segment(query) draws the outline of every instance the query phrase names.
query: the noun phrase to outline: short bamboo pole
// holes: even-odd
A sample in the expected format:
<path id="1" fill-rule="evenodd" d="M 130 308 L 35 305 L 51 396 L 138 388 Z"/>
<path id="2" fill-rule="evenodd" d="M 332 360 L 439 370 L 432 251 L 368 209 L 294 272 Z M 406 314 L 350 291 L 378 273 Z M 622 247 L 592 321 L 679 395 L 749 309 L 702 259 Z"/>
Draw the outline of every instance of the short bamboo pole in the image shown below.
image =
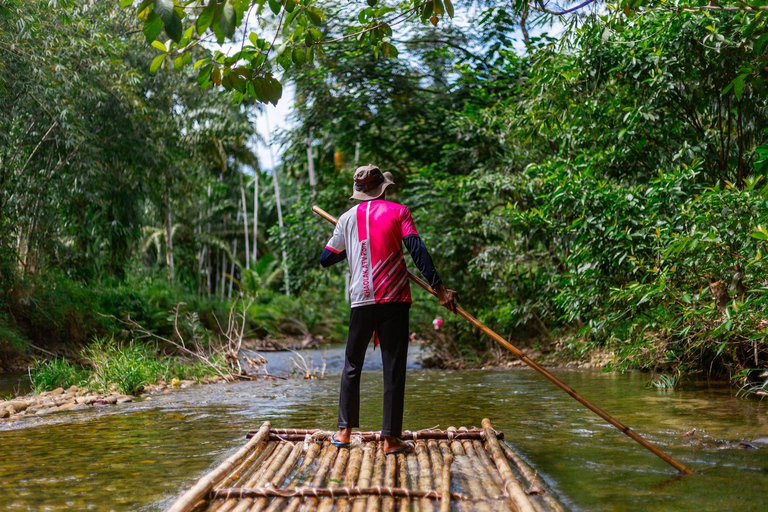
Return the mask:
<path id="1" fill-rule="evenodd" d="M 265 469 L 259 474 L 255 474 L 244 486 L 244 488 L 261 487 L 272 479 L 276 474 L 285 461 L 293 451 L 294 447 L 292 443 L 284 443 L 275 450 L 275 454 L 271 459 Z M 244 512 L 250 509 L 253 502 L 253 498 L 248 498 L 239 502 L 232 512 Z"/>
<path id="2" fill-rule="evenodd" d="M 386 457 L 383 450 L 383 443 L 376 443 L 376 453 L 373 465 L 373 472 L 370 483 L 371 487 L 381 486 L 384 472 L 384 457 Z M 381 505 L 380 496 L 370 496 L 364 509 L 367 512 L 379 512 Z"/>
<path id="3" fill-rule="evenodd" d="M 296 486 L 291 482 L 299 481 L 299 477 L 301 477 L 310 465 L 314 462 L 321 451 L 321 445 L 318 443 L 312 443 L 309 447 L 299 467 L 293 476 L 287 487 L 291 489 Z M 287 499 L 280 497 L 273 500 L 267 508 L 265 512 L 276 512 L 284 510 Z"/>
<path id="4" fill-rule="evenodd" d="M 427 443 L 427 448 L 430 456 L 430 460 L 434 484 L 434 488 L 438 489 L 442 488 L 442 478 L 444 462 L 437 442 L 434 440 L 429 440 Z"/>
<path id="5" fill-rule="evenodd" d="M 332 469 L 330 473 L 326 487 L 332 489 L 338 487 L 345 470 L 350 457 L 350 450 L 347 448 L 341 448 L 337 456 Z M 331 512 L 334 504 L 334 499 L 332 497 L 321 500 L 317 508 L 317 512 Z"/>
<path id="6" fill-rule="evenodd" d="M 328 438 L 321 433 L 313 433 L 310 431 L 305 434 L 299 433 L 288 433 L 284 434 L 276 433 L 271 433 L 269 437 L 270 441 L 293 441 L 291 442 L 303 441 L 307 435 L 312 435 L 319 439 Z M 403 441 L 414 440 L 414 435 L 417 439 L 427 439 L 444 440 L 448 439 L 448 433 L 439 431 L 431 431 L 417 434 L 405 432 L 400 436 Z M 466 432 L 455 432 L 453 438 L 461 440 L 473 440 L 477 439 L 480 440 L 484 439 L 484 432 L 477 430 L 470 430 Z M 377 442 L 381 440 L 381 436 L 379 432 L 354 433 L 355 439 L 361 442 Z M 496 433 L 500 440 L 504 438 L 503 432 Z"/>
<path id="7" fill-rule="evenodd" d="M 524 460 L 505 443 L 500 443 L 501 447 L 507 458 L 516 468 L 527 481 L 529 488 L 526 494 L 537 494 L 541 496 L 541 500 L 546 504 L 547 510 L 554 512 L 562 512 L 563 508 L 552 495 L 552 494 L 539 484 L 537 474 Z"/>
<path id="8" fill-rule="evenodd" d="M 293 498 L 284 509 L 287 512 L 295 512 L 303 502 L 300 498 Z M 322 449 L 317 457 L 319 460 L 321 466 L 331 449 L 336 447 L 334 447 L 328 443 L 324 443 Z M 305 484 L 301 486 L 305 488 L 312 487 L 313 478 L 309 484 Z M 304 467 L 304 464 L 301 465 Z"/>
<path id="9" fill-rule="evenodd" d="M 279 442 L 267 442 L 262 452 L 254 461 L 253 465 L 240 477 L 234 485 L 240 487 L 245 485 L 253 478 L 258 476 L 259 472 L 263 471 L 263 468 L 270 462 L 277 451 Z M 232 499 L 221 502 L 214 502 L 208 512 L 230 512 L 233 508 L 237 506 L 237 500 Z"/>
<path id="10" fill-rule="evenodd" d="M 357 485 L 360 488 L 365 488 L 370 487 L 373 472 L 373 468 L 377 444 L 375 443 L 367 443 L 364 448 L 364 453 Z M 364 512 L 368 500 L 364 498 L 359 498 L 353 501 L 353 505 L 352 512 Z"/>
<path id="11" fill-rule="evenodd" d="M 402 488 L 410 489 L 407 465 L 408 467 L 407 460 L 409 458 L 415 462 L 415 454 L 397 454 L 397 485 Z M 410 508 L 410 502 L 408 497 L 398 498 L 398 508 L 399 512 L 409 512 Z"/>
<path id="12" fill-rule="evenodd" d="M 256 435 L 238 451 L 227 459 L 215 469 L 200 479 L 197 483 L 174 502 L 168 510 L 168 512 L 188 512 L 207 496 L 210 491 L 230 473 L 259 445 L 266 441 L 269 433 L 270 426 L 270 422 L 264 422 L 257 435 Z"/>
<path id="13" fill-rule="evenodd" d="M 486 428 L 488 435 L 486 440 L 493 460 L 504 482 L 504 489 L 514 510 L 521 512 L 535 512 L 527 496 L 514 475 L 495 435 L 492 434 L 493 431 L 489 420 L 486 418 L 482 420 L 482 425 Z"/>
<path id="14" fill-rule="evenodd" d="M 385 458 L 384 487 L 396 487 L 397 460 L 396 456 L 387 455 Z M 388 497 L 385 496 L 382 501 L 382 512 L 394 512 L 395 501 L 394 498 Z"/>
<path id="15" fill-rule="evenodd" d="M 433 479 L 432 470 L 429 452 L 426 441 L 421 440 L 416 442 L 416 455 L 418 463 L 418 489 L 422 491 L 433 489 Z M 421 512 L 434 512 L 433 502 L 423 498 L 420 503 Z"/>
<path id="16" fill-rule="evenodd" d="M 316 488 L 321 487 L 337 456 L 340 450 L 337 446 L 331 445 L 329 444 L 328 450 L 322 459 L 319 467 L 312 481 L 312 487 Z M 303 504 L 301 508 L 302 512 L 312 512 L 317 508 L 318 498 L 308 498 Z"/>
<path id="17" fill-rule="evenodd" d="M 356 485 L 360 472 L 364 450 L 359 446 L 355 446 L 350 451 L 350 455 L 343 481 L 344 487 L 352 487 Z M 349 512 L 351 506 L 350 499 L 346 498 L 340 498 L 337 503 L 337 512 Z"/>
<path id="18" fill-rule="evenodd" d="M 270 487 L 280 487 L 283 483 L 288 475 L 293 469 L 302 453 L 303 449 L 302 443 L 296 443 L 283 464 L 271 480 L 266 485 Z M 259 498 L 250 509 L 250 512 L 260 512 L 268 505 L 269 499 L 267 498 Z"/>
<path id="19" fill-rule="evenodd" d="M 451 484 L 451 466 L 453 462 L 453 457 L 451 453 L 447 453 L 442 457 L 443 461 L 441 476 L 441 500 L 439 512 L 450 512 L 451 501 L 451 494 L 450 490 Z"/>
<path id="20" fill-rule="evenodd" d="M 466 480 L 471 496 L 478 498 L 487 498 L 488 496 L 476 475 L 474 469 L 469 461 L 469 457 L 465 452 L 461 441 L 455 440 L 450 443 L 452 453 L 454 457 L 454 464 L 456 464 Z M 474 510 L 481 512 L 492 512 L 489 503 L 479 502 L 474 505 Z M 460 504 L 466 507 L 467 504 Z"/>
<path id="21" fill-rule="evenodd" d="M 682 473 L 687 474 L 695 474 L 692 470 L 661 450 L 628 427 L 589 401 L 522 352 L 507 340 L 475 318 L 458 305 L 455 312 L 497 343 L 511 352 L 527 365 L 535 370 L 573 398 L 631 438 Z M 424 281 L 409 271 L 408 278 L 436 297 L 436 292 Z M 311 210 L 335 225 L 338 221 L 334 217 L 315 205 Z"/>
<path id="22" fill-rule="evenodd" d="M 239 487 L 249 479 L 254 472 L 258 470 L 265 459 L 270 456 L 278 444 L 270 441 L 259 445 L 244 461 L 237 470 L 233 471 L 227 478 L 215 486 L 215 489 L 226 487 Z M 225 502 L 219 501 L 212 501 L 204 512 L 226 512 L 236 505 L 234 501 Z"/>
<path id="23" fill-rule="evenodd" d="M 486 495 L 490 498 L 496 498 L 504 495 L 503 484 L 497 470 L 490 460 L 490 467 L 486 464 L 483 458 L 483 454 L 479 453 L 475 447 L 474 443 L 480 441 L 472 441 L 466 440 L 461 442 L 467 455 L 474 473 L 483 487 Z M 494 501 L 488 506 L 495 511 L 502 512 L 512 512 L 506 500 L 501 501 Z"/>

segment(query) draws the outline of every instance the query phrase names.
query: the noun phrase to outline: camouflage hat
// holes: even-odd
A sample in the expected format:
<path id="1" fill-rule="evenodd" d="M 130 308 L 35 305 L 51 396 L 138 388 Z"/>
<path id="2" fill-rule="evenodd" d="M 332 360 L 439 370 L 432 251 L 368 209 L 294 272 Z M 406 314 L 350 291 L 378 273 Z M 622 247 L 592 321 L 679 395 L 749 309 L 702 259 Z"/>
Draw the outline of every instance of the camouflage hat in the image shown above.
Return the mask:
<path id="1" fill-rule="evenodd" d="M 369 165 L 358 167 L 355 172 L 353 177 L 354 183 L 353 193 L 349 200 L 359 200 L 364 201 L 376 199 L 382 195 L 387 187 L 394 184 L 392 174 L 389 172 L 382 173 L 377 166 L 370 164 Z"/>

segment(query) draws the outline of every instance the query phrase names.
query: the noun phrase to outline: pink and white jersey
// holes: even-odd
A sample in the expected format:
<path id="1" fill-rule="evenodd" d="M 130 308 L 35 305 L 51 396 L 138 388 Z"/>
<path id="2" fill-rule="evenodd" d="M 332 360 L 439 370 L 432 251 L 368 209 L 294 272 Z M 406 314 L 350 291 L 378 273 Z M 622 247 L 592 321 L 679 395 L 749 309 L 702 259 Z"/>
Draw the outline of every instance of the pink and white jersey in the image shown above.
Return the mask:
<path id="1" fill-rule="evenodd" d="M 350 287 L 351 307 L 387 302 L 411 302 L 411 298 L 406 265 L 403 253 L 403 238 L 410 235 L 418 235 L 409 210 L 403 205 L 383 200 L 374 200 L 361 203 L 347 211 L 340 217 L 326 248 L 336 254 L 346 250 L 351 272 Z"/>

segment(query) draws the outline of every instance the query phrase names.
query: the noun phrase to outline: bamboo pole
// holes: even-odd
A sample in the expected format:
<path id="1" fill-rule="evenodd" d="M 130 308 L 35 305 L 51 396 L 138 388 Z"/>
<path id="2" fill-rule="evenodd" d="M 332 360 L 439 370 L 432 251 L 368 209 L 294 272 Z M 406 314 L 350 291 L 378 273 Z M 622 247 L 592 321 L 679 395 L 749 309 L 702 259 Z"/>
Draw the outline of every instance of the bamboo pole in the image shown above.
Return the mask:
<path id="1" fill-rule="evenodd" d="M 278 445 L 276 442 L 267 442 L 259 454 L 253 459 L 253 463 L 247 467 L 237 476 L 233 486 L 238 487 L 243 485 L 251 479 L 255 473 L 261 469 L 265 461 L 269 460 L 274 453 Z M 206 512 L 227 512 L 237 505 L 236 500 L 228 500 L 224 502 L 217 501 L 211 504 Z M 225 485 L 217 485 L 216 488 L 221 488 L 226 487 Z"/>
<path id="2" fill-rule="evenodd" d="M 279 488 L 283 483 L 296 464 L 303 451 L 303 447 L 302 443 L 296 443 L 293 448 L 290 455 L 273 478 L 267 485 L 270 487 Z M 249 512 L 260 512 L 269 504 L 269 498 L 264 497 L 257 500 L 251 508 Z"/>
<path id="3" fill-rule="evenodd" d="M 377 443 L 368 443 L 364 448 L 364 453 L 357 485 L 360 488 L 366 488 L 370 486 L 373 470 L 373 466 L 376 450 Z M 353 505 L 352 512 L 364 512 L 366 507 L 367 499 L 360 498 L 353 501 Z"/>
<path id="4" fill-rule="evenodd" d="M 476 440 L 471 442 L 475 453 L 478 458 L 480 463 L 484 466 L 487 473 L 493 480 L 496 485 L 496 489 L 500 492 L 503 492 L 503 481 L 492 459 L 485 449 L 481 441 Z"/>
<path id="5" fill-rule="evenodd" d="M 427 440 L 427 447 L 429 454 L 434 484 L 434 488 L 437 489 L 442 488 L 442 478 L 444 462 L 437 443 L 435 440 Z"/>
<path id="6" fill-rule="evenodd" d="M 486 418 L 481 421 L 483 425 L 488 431 L 487 443 L 491 453 L 491 456 L 504 482 L 504 489 L 509 499 L 513 509 L 523 512 L 535 512 L 535 511 L 519 482 L 515 477 L 510 467 L 508 462 L 501 449 L 497 438 L 491 434 L 492 428 L 489 420 Z"/>
<path id="7" fill-rule="evenodd" d="M 416 456 L 418 463 L 418 475 L 417 486 L 420 491 L 425 491 L 433 488 L 433 478 L 430 457 L 426 441 L 421 440 L 416 442 Z M 419 504 L 422 512 L 434 512 L 433 504 L 424 498 Z"/>
<path id="8" fill-rule="evenodd" d="M 352 487 L 356 484 L 360 474 L 361 465 L 363 458 L 364 449 L 359 446 L 355 446 L 350 451 L 350 455 L 343 481 L 345 487 Z M 349 499 L 345 497 L 338 500 L 336 508 L 337 512 L 349 512 L 351 505 Z"/>
<path id="9" fill-rule="evenodd" d="M 384 467 L 384 457 L 386 457 L 383 450 L 383 443 L 376 443 L 376 453 L 373 465 L 373 474 L 370 481 L 370 485 L 373 487 L 380 486 L 382 482 Z M 379 512 L 381 504 L 380 496 L 370 496 L 367 501 L 366 505 L 363 510 L 367 512 Z"/>
<path id="10" fill-rule="evenodd" d="M 450 512 L 450 506 L 451 494 L 450 490 L 451 476 L 451 466 L 453 461 L 453 457 L 451 453 L 447 453 L 443 458 L 443 463 L 441 477 L 441 500 L 439 512 Z"/>
<path id="11" fill-rule="evenodd" d="M 339 447 L 329 444 L 328 449 L 325 455 L 321 460 L 320 466 L 314 476 L 311 486 L 315 488 L 321 487 L 339 452 Z M 310 498 L 303 502 L 302 512 L 311 512 L 315 510 L 318 502 L 318 498 Z"/>
<path id="12" fill-rule="evenodd" d="M 260 475 L 255 475 L 243 488 L 262 487 L 267 482 L 272 480 L 289 456 L 293 451 L 294 445 L 291 443 L 285 443 L 275 450 L 276 455 L 272 459 L 270 463 Z M 239 503 L 233 510 L 233 512 L 244 512 L 251 508 L 253 502 L 253 498 L 247 498 Z"/>
<path id="13" fill-rule="evenodd" d="M 476 475 L 474 469 L 469 461 L 469 456 L 465 452 L 461 441 L 455 440 L 450 443 L 451 450 L 454 457 L 454 462 L 459 468 L 466 479 L 471 495 L 477 498 L 487 498 L 488 496 Z M 492 512 L 488 503 L 478 502 L 473 509 L 482 512 Z"/>
<path id="14" fill-rule="evenodd" d="M 290 441 L 294 442 L 303 441 L 307 434 L 314 435 L 319 439 L 326 439 L 330 436 L 323 437 L 323 434 L 314 434 L 310 431 L 307 433 L 291 433 L 283 434 L 272 431 L 269 435 L 269 441 Z M 415 435 L 417 439 L 427 439 L 444 440 L 450 438 L 446 432 L 438 432 L 432 431 L 430 432 L 416 434 L 407 432 L 402 433 L 400 439 L 405 441 L 408 440 L 413 440 Z M 481 431 L 468 431 L 466 432 L 455 432 L 450 439 L 465 440 L 484 440 L 485 433 Z M 380 432 L 365 432 L 363 433 L 355 433 L 355 438 L 361 442 L 379 441 L 381 437 Z M 504 439 L 504 434 L 500 432 L 497 435 L 499 439 Z"/>
<path id="15" fill-rule="evenodd" d="M 311 435 L 317 440 L 323 440 L 328 439 L 333 432 L 317 429 L 274 428 L 270 430 L 270 436 L 278 435 L 282 436 L 287 435 Z M 447 438 L 447 431 L 430 429 L 414 431 L 406 430 L 401 433 L 400 439 L 404 440 L 431 439 Z M 470 428 L 462 427 L 461 432 L 456 431 L 454 427 L 454 436 L 467 434 L 469 439 L 484 439 L 485 434 L 485 430 L 481 428 Z M 377 441 L 381 436 L 381 431 L 361 431 L 354 434 L 356 439 L 360 436 L 378 436 Z M 504 434 L 500 431 L 495 431 L 499 439 L 504 439 Z M 258 430 L 249 430 L 247 436 L 255 434 Z"/>
<path id="16" fill-rule="evenodd" d="M 397 454 L 397 473 L 396 477 L 398 486 L 402 488 L 410 489 L 408 474 L 408 459 L 412 460 L 415 465 L 415 454 Z M 410 503 L 408 497 L 407 497 L 397 499 L 397 509 L 401 512 L 409 512 L 410 508 Z"/>
<path id="17" fill-rule="evenodd" d="M 289 490 L 296 486 L 292 482 L 300 481 L 298 477 L 302 477 L 307 468 L 313 463 L 321 452 L 321 448 L 320 444 L 315 442 L 310 445 L 299 467 L 293 476 L 288 486 Z M 284 510 L 285 506 L 286 498 L 275 498 L 266 510 L 266 512 L 275 512 Z"/>
<path id="18" fill-rule="evenodd" d="M 255 436 L 239 450 L 228 458 L 214 470 L 203 477 L 197 483 L 174 502 L 168 510 L 168 512 L 188 512 L 213 489 L 216 484 L 232 472 L 238 465 L 253 450 L 260 444 L 266 441 L 270 427 L 269 421 L 263 423 L 259 433 Z"/>
<path id="19" fill-rule="evenodd" d="M 324 444 L 318 456 L 321 467 L 328 454 L 334 447 L 328 443 L 329 444 Z M 286 512 L 294 512 L 298 509 L 302 502 L 301 498 L 293 498 L 285 509 Z M 312 481 L 309 482 L 311 483 L 302 485 L 302 487 L 312 487 Z M 309 467 L 309 465 L 305 466 L 302 464 L 305 469 Z"/>
<path id="20" fill-rule="evenodd" d="M 396 456 L 385 456 L 384 486 L 393 488 L 396 487 L 397 460 Z M 394 512 L 395 501 L 394 498 L 388 497 L 384 497 L 382 501 L 382 512 Z"/>
<path id="21" fill-rule="evenodd" d="M 336 458 L 328 480 L 327 488 L 332 489 L 338 487 L 350 457 L 350 450 L 347 448 L 341 448 Z M 317 508 L 317 512 L 330 512 L 333 507 L 334 503 L 333 497 L 332 497 L 322 499 Z"/>
<path id="22" fill-rule="evenodd" d="M 687 474 L 694 474 L 693 471 L 643 438 L 629 427 L 625 425 L 589 401 L 522 352 L 504 338 L 472 316 L 459 306 L 455 306 L 457 313 L 500 345 L 510 351 L 522 361 L 549 380 L 576 400 L 615 427 L 682 473 Z M 436 295 L 435 291 L 424 281 L 409 271 L 408 275 L 411 280 L 431 294 Z M 330 222 L 336 224 L 337 220 L 329 214 L 318 207 L 313 205 L 312 210 Z"/>
<path id="23" fill-rule="evenodd" d="M 546 503 L 549 511 L 554 512 L 562 512 L 562 507 L 547 490 L 538 483 L 538 477 L 535 471 L 515 452 L 505 443 L 500 443 L 501 447 L 507 458 L 516 468 L 527 481 L 529 485 L 528 494 L 537 494 L 541 496 L 542 501 Z"/>

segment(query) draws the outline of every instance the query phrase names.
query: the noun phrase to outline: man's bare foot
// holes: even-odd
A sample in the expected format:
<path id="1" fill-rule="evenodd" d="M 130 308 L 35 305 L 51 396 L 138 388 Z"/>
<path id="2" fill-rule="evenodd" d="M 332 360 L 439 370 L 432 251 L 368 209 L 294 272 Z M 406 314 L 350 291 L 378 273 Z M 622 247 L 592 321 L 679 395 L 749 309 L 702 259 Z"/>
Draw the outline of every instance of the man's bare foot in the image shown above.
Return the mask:
<path id="1" fill-rule="evenodd" d="M 350 441 L 352 430 L 351 428 L 343 428 L 336 432 L 333 437 L 334 437 L 335 441 L 342 443 L 349 443 Z"/>
<path id="2" fill-rule="evenodd" d="M 390 436 L 384 436 L 384 450 L 385 454 L 393 452 L 401 449 L 407 446 L 409 444 L 396 437 Z"/>

